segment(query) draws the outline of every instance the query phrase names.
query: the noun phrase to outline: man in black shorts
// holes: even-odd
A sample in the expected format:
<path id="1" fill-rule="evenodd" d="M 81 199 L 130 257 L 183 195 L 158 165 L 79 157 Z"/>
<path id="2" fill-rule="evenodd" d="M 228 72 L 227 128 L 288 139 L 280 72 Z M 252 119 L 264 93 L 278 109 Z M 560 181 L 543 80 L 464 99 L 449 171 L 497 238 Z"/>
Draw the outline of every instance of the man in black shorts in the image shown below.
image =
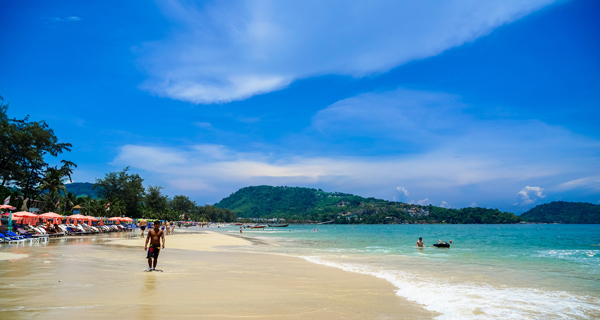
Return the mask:
<path id="1" fill-rule="evenodd" d="M 141 237 L 145 236 L 144 235 L 144 232 L 146 228 L 147 224 L 147 222 L 143 217 L 142 219 L 139 223 L 141 231 Z"/>
<path id="2" fill-rule="evenodd" d="M 146 238 L 145 247 L 144 249 L 148 251 L 147 253 L 148 265 L 149 267 L 145 271 L 149 272 L 155 270 L 157 263 L 158 256 L 161 248 L 161 238 L 162 240 L 162 247 L 164 250 L 165 244 L 165 239 L 164 232 L 160 228 L 160 224 L 155 222 L 153 230 L 149 230 L 148 234 Z M 151 245 L 148 250 L 148 243 L 149 239 Z M 154 259 L 154 261 L 151 260 Z"/>

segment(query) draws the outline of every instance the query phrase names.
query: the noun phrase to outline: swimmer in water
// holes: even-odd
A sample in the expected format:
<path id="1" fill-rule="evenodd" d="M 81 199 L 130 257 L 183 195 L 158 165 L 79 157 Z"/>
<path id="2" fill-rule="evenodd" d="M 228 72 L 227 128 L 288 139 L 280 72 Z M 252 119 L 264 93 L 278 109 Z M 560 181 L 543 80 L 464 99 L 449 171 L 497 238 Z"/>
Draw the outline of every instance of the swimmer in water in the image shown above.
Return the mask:
<path id="1" fill-rule="evenodd" d="M 417 242 L 416 241 L 416 246 L 419 248 L 423 248 L 424 246 L 424 244 L 422 239 L 421 236 Z"/>

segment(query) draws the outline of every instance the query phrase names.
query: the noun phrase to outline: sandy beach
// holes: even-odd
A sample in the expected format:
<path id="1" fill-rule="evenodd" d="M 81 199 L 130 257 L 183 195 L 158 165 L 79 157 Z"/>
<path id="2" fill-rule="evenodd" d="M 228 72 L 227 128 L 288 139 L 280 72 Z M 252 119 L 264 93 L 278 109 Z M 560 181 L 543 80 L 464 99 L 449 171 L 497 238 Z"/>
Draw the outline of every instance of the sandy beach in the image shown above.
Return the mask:
<path id="1" fill-rule="evenodd" d="M 147 265 L 142 238 L 111 238 L 94 236 L 57 240 L 43 245 L 0 246 L 0 314 L 0 318 L 13 319 L 103 319 L 113 317 L 125 319 L 159 319 L 194 318 L 214 319 L 237 318 L 278 319 L 431 319 L 437 315 L 395 295 L 395 286 L 382 279 L 310 263 L 299 258 L 276 255 L 231 252 L 237 246 L 261 245 L 243 238 L 207 231 L 199 233 L 183 233 L 166 237 L 166 248 L 161 252 L 157 269 L 164 272 L 142 272 Z"/>

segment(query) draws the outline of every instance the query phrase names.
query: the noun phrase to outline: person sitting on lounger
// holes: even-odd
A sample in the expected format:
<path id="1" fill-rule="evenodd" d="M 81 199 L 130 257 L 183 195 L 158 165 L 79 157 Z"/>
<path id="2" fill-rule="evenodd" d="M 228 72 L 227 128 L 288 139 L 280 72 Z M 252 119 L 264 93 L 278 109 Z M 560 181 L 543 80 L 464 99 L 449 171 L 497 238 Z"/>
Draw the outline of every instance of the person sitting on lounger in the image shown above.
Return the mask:
<path id="1" fill-rule="evenodd" d="M 161 238 L 162 240 L 162 247 L 164 250 L 165 244 L 165 238 L 163 230 L 160 229 L 160 223 L 156 222 L 153 229 L 149 231 L 146 239 L 145 246 L 144 250 L 147 251 L 148 266 L 147 272 L 155 270 L 157 264 L 157 260 L 161 247 Z M 150 248 L 148 250 L 148 243 L 149 239 L 151 244 Z M 151 260 L 154 259 L 154 261 Z"/>

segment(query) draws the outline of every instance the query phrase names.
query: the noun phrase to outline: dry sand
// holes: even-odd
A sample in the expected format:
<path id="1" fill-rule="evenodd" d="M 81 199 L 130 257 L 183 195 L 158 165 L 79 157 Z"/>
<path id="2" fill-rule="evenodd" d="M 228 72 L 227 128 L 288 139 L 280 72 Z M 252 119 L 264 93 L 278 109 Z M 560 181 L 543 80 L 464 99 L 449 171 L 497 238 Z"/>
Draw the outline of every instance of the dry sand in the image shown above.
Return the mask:
<path id="1" fill-rule="evenodd" d="M 200 234 L 181 234 L 166 237 L 166 249 L 161 251 L 158 268 L 165 272 L 143 272 L 146 262 L 142 239 L 113 240 L 102 238 L 65 239 L 42 244 L 0 247 L 1 253 L 28 254 L 28 258 L 0 261 L 0 319 L 104 319 L 108 318 L 148 320 L 190 318 L 206 319 L 245 318 L 269 319 L 431 319 L 437 315 L 394 295 L 394 286 L 384 280 L 311 263 L 299 258 L 271 255 L 218 251 L 221 246 L 251 245 L 243 239 L 211 232 Z"/>

